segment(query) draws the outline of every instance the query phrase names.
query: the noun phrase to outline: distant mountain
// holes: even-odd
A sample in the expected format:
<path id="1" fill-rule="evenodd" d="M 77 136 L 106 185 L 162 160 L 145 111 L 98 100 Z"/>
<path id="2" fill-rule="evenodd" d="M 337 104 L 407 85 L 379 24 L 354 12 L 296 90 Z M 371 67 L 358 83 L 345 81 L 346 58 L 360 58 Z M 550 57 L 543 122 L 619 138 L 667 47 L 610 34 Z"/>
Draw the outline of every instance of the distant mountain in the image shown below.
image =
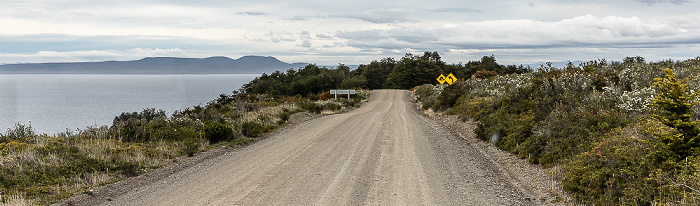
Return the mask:
<path id="1" fill-rule="evenodd" d="M 138 60 L 130 61 L 81 62 L 61 63 L 37 63 L 15 64 L 0 65 L 0 73 L 11 74 L 252 74 L 271 73 L 277 70 L 282 71 L 304 67 L 308 63 L 285 63 L 273 57 L 255 56 L 245 56 L 238 59 L 231 59 L 227 57 L 191 58 L 159 57 L 150 57 Z"/>

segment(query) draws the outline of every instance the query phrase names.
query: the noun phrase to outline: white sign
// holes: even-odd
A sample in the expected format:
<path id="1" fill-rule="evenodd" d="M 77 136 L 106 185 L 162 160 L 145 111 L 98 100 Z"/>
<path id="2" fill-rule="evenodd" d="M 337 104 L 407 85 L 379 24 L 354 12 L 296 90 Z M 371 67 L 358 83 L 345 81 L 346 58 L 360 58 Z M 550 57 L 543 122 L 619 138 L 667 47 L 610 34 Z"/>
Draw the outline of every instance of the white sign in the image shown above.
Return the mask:
<path id="1" fill-rule="evenodd" d="M 330 94 L 356 94 L 356 91 L 354 90 L 330 90 Z"/>

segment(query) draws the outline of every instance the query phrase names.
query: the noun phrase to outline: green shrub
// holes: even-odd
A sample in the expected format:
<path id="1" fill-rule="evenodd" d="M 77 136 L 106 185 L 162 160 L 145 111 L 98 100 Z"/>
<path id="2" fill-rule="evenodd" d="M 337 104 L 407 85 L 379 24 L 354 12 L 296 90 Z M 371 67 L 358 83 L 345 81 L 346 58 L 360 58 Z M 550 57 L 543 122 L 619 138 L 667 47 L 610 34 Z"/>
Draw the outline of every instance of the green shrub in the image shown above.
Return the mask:
<path id="1" fill-rule="evenodd" d="M 674 196 L 669 190 L 664 188 L 669 182 L 660 177 L 667 174 L 662 168 L 675 167 L 672 162 L 666 161 L 658 157 L 668 155 L 669 151 L 659 142 L 654 140 L 654 133 L 662 131 L 664 126 L 655 121 L 646 120 L 623 129 L 618 128 L 606 134 L 602 140 L 594 144 L 593 148 L 576 156 L 564 166 L 565 173 L 562 181 L 564 189 L 571 192 L 577 198 L 591 204 L 600 205 L 653 205 L 670 200 L 668 196 Z"/>
<path id="2" fill-rule="evenodd" d="M 477 97 L 473 98 L 468 95 L 462 95 L 456 102 L 454 106 L 448 112 L 448 114 L 453 114 L 458 115 L 464 119 L 470 118 L 476 121 L 479 121 L 486 117 L 491 111 L 493 107 L 494 102 L 493 98 L 487 97 Z"/>
<path id="3" fill-rule="evenodd" d="M 31 125 L 27 126 L 19 122 L 15 122 L 14 128 L 8 128 L 5 136 L 0 135 L 0 142 L 7 142 L 11 140 L 18 139 L 27 138 L 35 136 L 35 134 Z"/>
<path id="4" fill-rule="evenodd" d="M 288 121 L 291 115 L 292 114 L 288 111 L 282 111 L 284 112 L 280 113 L 280 119 L 283 121 Z"/>
<path id="5" fill-rule="evenodd" d="M 244 122 L 242 125 L 242 134 L 247 137 L 257 137 L 265 132 L 266 129 L 265 128 L 262 124 L 255 122 Z"/>
<path id="6" fill-rule="evenodd" d="M 135 162 L 127 161 L 119 161 L 113 169 L 116 171 L 118 171 L 123 175 L 129 177 L 137 176 L 143 172 L 143 167 L 140 166 L 139 163 Z"/>
<path id="7" fill-rule="evenodd" d="M 205 136 L 210 143 L 213 144 L 223 141 L 229 140 L 233 135 L 233 129 L 229 126 L 223 123 L 215 122 L 211 123 L 209 123 L 205 124 L 204 129 Z"/>
<path id="8" fill-rule="evenodd" d="M 183 141 L 183 152 L 189 156 L 190 157 L 195 156 L 193 155 L 199 151 L 200 144 L 194 138 L 190 138 Z"/>
<path id="9" fill-rule="evenodd" d="M 469 93 L 471 89 L 471 85 L 468 84 L 464 81 L 458 81 L 446 87 L 438 96 L 436 102 L 432 105 L 433 109 L 438 110 L 443 110 L 451 108 L 456 104 L 458 99 L 465 94 Z"/>
<path id="10" fill-rule="evenodd" d="M 335 103 L 331 102 L 331 103 L 324 104 L 323 108 L 326 110 L 334 111 L 337 110 L 341 109 L 341 106 Z"/>
<path id="11" fill-rule="evenodd" d="M 320 113 L 323 109 L 322 107 L 314 102 L 310 101 L 299 101 L 295 103 L 297 104 L 297 106 L 311 113 Z"/>

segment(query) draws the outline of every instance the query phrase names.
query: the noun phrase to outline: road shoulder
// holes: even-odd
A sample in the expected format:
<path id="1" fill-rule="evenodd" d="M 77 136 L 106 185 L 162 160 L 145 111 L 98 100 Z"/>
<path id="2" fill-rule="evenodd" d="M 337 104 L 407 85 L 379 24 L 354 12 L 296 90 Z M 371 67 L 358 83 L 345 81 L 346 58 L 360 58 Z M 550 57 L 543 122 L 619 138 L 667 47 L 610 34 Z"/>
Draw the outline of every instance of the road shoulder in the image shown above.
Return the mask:
<path id="1" fill-rule="evenodd" d="M 562 188 L 560 181 L 556 180 L 551 174 L 556 174 L 556 168 L 545 169 L 538 165 L 531 164 L 524 159 L 519 158 L 515 155 L 500 149 L 488 143 L 476 138 L 473 129 L 476 128 L 476 122 L 470 121 L 461 121 L 459 117 L 452 115 L 437 114 L 431 110 L 420 112 L 425 116 L 430 119 L 434 120 L 444 127 L 456 133 L 463 139 L 486 157 L 500 170 L 502 174 L 507 175 L 518 189 L 529 197 L 525 197 L 525 199 L 538 205 L 571 205 L 573 200 Z"/>
<path id="2" fill-rule="evenodd" d="M 92 189 L 89 193 L 77 195 L 52 205 L 61 206 L 84 205 L 99 205 L 111 201 L 115 198 L 139 188 L 161 180 L 171 175 L 197 165 L 208 160 L 217 158 L 247 146 L 266 139 L 279 133 L 292 129 L 299 124 L 317 118 L 325 116 L 306 112 L 300 112 L 291 115 L 287 125 L 263 136 L 250 143 L 241 145 L 237 145 L 233 147 L 225 146 L 197 153 L 194 157 L 181 156 L 170 160 L 164 167 L 156 169 L 135 177 L 128 178 L 117 182 Z"/>

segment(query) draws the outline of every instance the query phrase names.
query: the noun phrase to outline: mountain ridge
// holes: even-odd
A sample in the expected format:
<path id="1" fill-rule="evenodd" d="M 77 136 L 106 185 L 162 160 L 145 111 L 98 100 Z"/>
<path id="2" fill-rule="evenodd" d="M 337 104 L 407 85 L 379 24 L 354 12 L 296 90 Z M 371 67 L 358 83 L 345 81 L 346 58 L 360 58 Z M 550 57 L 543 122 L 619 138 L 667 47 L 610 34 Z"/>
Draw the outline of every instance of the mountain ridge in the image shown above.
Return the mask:
<path id="1" fill-rule="evenodd" d="M 205 58 L 158 57 L 146 57 L 138 60 L 122 61 L 80 62 L 36 63 L 5 64 L 0 66 L 0 73 L 5 74 L 252 74 L 271 73 L 278 70 L 283 71 L 290 69 L 297 69 L 305 66 L 309 63 L 289 63 L 283 62 L 272 56 L 244 56 L 237 59 L 233 59 L 221 56 L 214 56 Z"/>

